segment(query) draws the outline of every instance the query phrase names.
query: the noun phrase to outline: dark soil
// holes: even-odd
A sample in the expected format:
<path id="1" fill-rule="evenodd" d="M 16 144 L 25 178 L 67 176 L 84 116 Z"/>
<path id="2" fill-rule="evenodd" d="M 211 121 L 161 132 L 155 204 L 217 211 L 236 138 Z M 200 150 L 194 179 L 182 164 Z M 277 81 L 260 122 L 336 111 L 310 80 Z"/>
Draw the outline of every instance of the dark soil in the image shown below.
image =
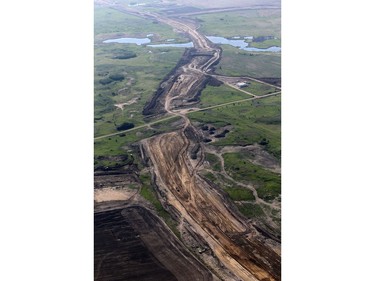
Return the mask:
<path id="1" fill-rule="evenodd" d="M 94 219 L 94 241 L 95 245 L 94 252 L 94 280 L 97 281 L 156 281 L 160 280 L 173 281 L 177 281 L 177 278 L 159 262 L 151 252 L 147 249 L 136 231 L 130 225 L 127 218 L 121 215 L 121 210 L 114 210 L 95 214 Z"/>

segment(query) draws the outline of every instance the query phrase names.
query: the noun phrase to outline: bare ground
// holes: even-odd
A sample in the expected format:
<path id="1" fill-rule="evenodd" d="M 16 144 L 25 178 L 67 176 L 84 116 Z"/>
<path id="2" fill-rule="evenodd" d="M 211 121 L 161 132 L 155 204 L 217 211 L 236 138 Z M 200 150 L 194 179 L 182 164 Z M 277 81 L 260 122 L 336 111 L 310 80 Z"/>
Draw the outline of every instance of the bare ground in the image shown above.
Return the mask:
<path id="1" fill-rule="evenodd" d="M 243 221 L 219 192 L 210 186 L 195 173 L 196 168 L 190 162 L 187 150 L 189 146 L 189 141 L 182 131 L 157 136 L 144 141 L 144 146 L 148 151 L 156 177 L 156 182 L 167 203 L 174 207 L 184 220 L 188 222 L 197 234 L 205 240 L 219 260 L 238 277 L 244 280 L 261 280 L 265 277 L 274 280 L 280 279 L 279 272 L 280 258 L 278 254 L 264 244 L 260 248 L 260 243 L 256 236 L 256 232 Z"/>

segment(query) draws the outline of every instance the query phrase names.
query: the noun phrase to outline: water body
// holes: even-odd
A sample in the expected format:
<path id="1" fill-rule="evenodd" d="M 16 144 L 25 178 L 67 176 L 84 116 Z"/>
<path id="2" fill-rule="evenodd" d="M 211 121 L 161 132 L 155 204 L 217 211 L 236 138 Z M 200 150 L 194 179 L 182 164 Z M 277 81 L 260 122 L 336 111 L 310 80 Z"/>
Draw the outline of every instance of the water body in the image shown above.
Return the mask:
<path id="1" fill-rule="evenodd" d="M 152 41 L 148 38 L 118 38 L 116 39 L 109 39 L 102 42 L 105 43 L 114 43 L 129 44 L 133 44 L 142 45 L 150 43 Z M 170 43 L 162 44 L 146 45 L 149 47 L 173 47 L 188 48 L 193 47 L 193 43 L 191 42 L 187 42 L 189 43 Z M 176 39 L 169 39 L 166 41 L 170 42 Z"/>
<path id="2" fill-rule="evenodd" d="M 282 48 L 274 46 L 264 49 L 260 48 L 248 47 L 248 43 L 243 39 L 229 39 L 222 37 L 210 36 L 206 36 L 212 43 L 219 44 L 227 44 L 238 48 L 242 50 L 254 52 L 280 52 Z M 143 45 L 151 42 L 150 38 L 118 38 L 116 39 L 109 39 L 102 42 L 105 43 L 111 43 L 132 44 Z M 192 42 L 186 43 L 177 43 L 155 44 L 150 44 L 146 46 L 158 48 L 161 47 L 171 47 L 186 48 L 190 48 L 194 46 Z M 168 42 L 171 42 L 175 39 L 167 39 Z M 147 36 L 151 38 L 150 34 Z"/>
<path id="3" fill-rule="evenodd" d="M 152 41 L 148 38 L 120 38 L 116 39 L 111 39 L 103 41 L 103 43 L 120 43 L 124 44 L 125 43 L 134 44 L 134 43 L 138 45 L 147 44 L 151 42 Z"/>
<path id="4" fill-rule="evenodd" d="M 233 46 L 238 48 L 242 50 L 254 52 L 281 52 L 281 48 L 279 47 L 274 46 L 267 48 L 264 49 L 260 48 L 248 47 L 248 43 L 243 39 L 237 39 L 235 40 L 222 37 L 210 36 L 206 36 L 206 38 L 210 40 L 212 43 L 219 44 L 225 44 Z"/>
<path id="5" fill-rule="evenodd" d="M 168 44 L 160 44 L 150 45 L 146 45 L 149 47 L 175 47 L 186 48 L 190 48 L 194 46 L 192 42 L 188 42 L 190 43 L 184 43 Z"/>

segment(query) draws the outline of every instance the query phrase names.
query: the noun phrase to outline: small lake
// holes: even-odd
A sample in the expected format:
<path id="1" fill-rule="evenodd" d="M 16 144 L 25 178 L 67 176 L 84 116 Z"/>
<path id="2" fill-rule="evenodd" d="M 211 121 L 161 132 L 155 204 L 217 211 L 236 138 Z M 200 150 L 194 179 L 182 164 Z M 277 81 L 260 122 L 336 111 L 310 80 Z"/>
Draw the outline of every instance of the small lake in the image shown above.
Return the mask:
<path id="1" fill-rule="evenodd" d="M 109 39 L 102 42 L 105 43 L 114 43 L 129 44 L 133 44 L 142 45 L 150 43 L 152 41 L 148 38 L 119 38 L 117 39 Z M 193 47 L 193 43 L 191 42 L 187 42 L 189 43 L 173 43 L 146 45 L 149 47 L 173 47 L 188 48 Z M 166 41 L 171 42 L 172 42 L 176 39 L 169 39 Z"/>
<path id="2" fill-rule="evenodd" d="M 219 44 L 225 44 L 233 46 L 238 48 L 242 50 L 254 52 L 281 52 L 281 47 L 271 46 L 273 47 L 265 48 L 266 49 L 250 47 L 246 41 L 245 43 L 245 39 L 229 39 L 222 37 L 210 36 L 206 36 L 207 40 L 208 38 L 212 43 Z"/>
<path id="3" fill-rule="evenodd" d="M 151 42 L 152 41 L 148 38 L 119 38 L 117 39 L 111 39 L 103 41 L 103 43 L 123 43 L 121 44 L 128 43 L 134 43 L 138 45 L 147 44 Z"/>
<path id="4" fill-rule="evenodd" d="M 170 44 L 172 43 L 168 44 L 160 44 L 150 45 L 146 45 L 149 47 L 176 47 L 185 48 L 189 48 L 193 47 L 193 43 L 191 42 L 187 42 L 189 43 L 182 43 Z"/>

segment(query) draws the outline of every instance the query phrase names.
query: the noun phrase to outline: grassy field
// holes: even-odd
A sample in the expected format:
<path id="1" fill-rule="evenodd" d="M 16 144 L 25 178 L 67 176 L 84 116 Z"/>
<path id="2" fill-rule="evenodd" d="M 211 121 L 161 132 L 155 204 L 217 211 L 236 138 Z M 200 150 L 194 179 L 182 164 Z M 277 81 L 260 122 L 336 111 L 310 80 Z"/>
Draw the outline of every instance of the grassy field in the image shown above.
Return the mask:
<path id="1" fill-rule="evenodd" d="M 250 97 L 250 96 L 244 93 L 225 85 L 222 85 L 217 87 L 208 85 L 202 92 L 201 95 L 200 100 L 200 107 L 206 107 L 210 106 L 217 105 L 229 102 L 234 101 L 245 99 Z"/>
<path id="2" fill-rule="evenodd" d="M 150 128 L 142 128 L 134 130 L 128 132 L 124 131 L 118 135 L 108 137 L 101 139 L 95 140 L 94 151 L 94 156 L 101 156 L 112 155 L 110 156 L 118 155 L 124 152 L 124 147 L 129 146 L 134 143 L 157 134 L 168 132 L 173 130 L 179 124 L 177 124 L 181 117 L 176 117 L 150 126 Z"/>
<path id="3" fill-rule="evenodd" d="M 253 194 L 249 189 L 238 187 L 228 187 L 224 189 L 228 194 L 231 199 L 235 201 L 251 201 L 255 200 L 255 198 Z"/>
<path id="4" fill-rule="evenodd" d="M 98 136 L 116 132 L 116 126 L 124 122 L 133 122 L 135 126 L 144 124 L 142 110 L 146 102 L 149 100 L 161 81 L 173 68 L 182 55 L 183 50 L 179 49 L 166 49 L 164 52 L 157 49 L 150 50 L 144 47 L 114 44 L 96 46 L 95 51 L 95 71 L 94 79 L 95 91 L 94 100 L 95 136 Z M 135 53 L 138 57 L 127 59 L 113 59 L 113 54 L 119 49 L 124 49 Z M 123 81 L 112 81 L 107 84 L 102 84 L 104 79 L 105 83 L 113 74 L 120 74 L 124 76 Z M 127 103 L 131 101 L 131 105 L 125 105 L 122 110 L 116 107 L 115 104 Z"/>
<path id="5" fill-rule="evenodd" d="M 268 151 L 280 159 L 281 155 L 281 115 L 280 96 L 266 98 L 262 100 L 257 100 L 234 104 L 205 111 L 190 113 L 189 116 L 191 120 L 202 124 L 212 124 L 216 127 L 221 127 L 229 124 L 233 126 L 233 130 L 226 135 L 226 137 L 212 144 L 221 146 L 230 145 L 247 145 L 262 142 L 263 138 L 266 140 L 265 147 Z"/>
<path id="6" fill-rule="evenodd" d="M 259 219 L 264 217 L 265 215 L 264 211 L 262 209 L 258 204 L 248 202 L 250 203 L 245 203 L 237 204 L 237 206 L 240 212 L 248 218 L 255 218 Z"/>
<path id="7" fill-rule="evenodd" d="M 179 48 L 153 48 L 134 44 L 102 43 L 102 38 L 107 38 L 118 32 L 131 36 L 139 36 L 143 37 L 153 32 L 154 37 L 149 37 L 153 40 L 164 40 L 181 36 L 174 33 L 172 28 L 166 25 L 154 23 L 152 21 L 125 14 L 109 8 L 95 7 L 95 34 L 96 42 L 94 50 L 94 64 L 95 68 L 94 77 L 94 136 L 98 136 L 116 132 L 119 125 L 128 122 L 137 126 L 145 123 L 141 113 L 145 103 L 149 100 L 161 81 L 173 68 L 181 57 L 185 49 Z M 122 110 L 114 105 L 128 103 L 130 105 L 124 105 Z M 113 77 L 124 77 L 113 81 Z"/>
<path id="8" fill-rule="evenodd" d="M 193 17 L 201 23 L 200 31 L 205 35 L 216 36 L 230 37 L 237 36 L 274 36 L 281 39 L 281 12 L 279 9 L 275 10 L 249 10 L 230 12 L 217 13 L 213 14 L 197 15 Z"/>
<path id="9" fill-rule="evenodd" d="M 222 174 L 218 171 L 212 173 L 207 171 L 200 175 L 207 179 L 223 190 L 235 204 L 240 212 L 246 217 L 259 220 L 263 223 L 268 224 L 266 217 L 266 215 L 263 210 L 266 206 L 262 204 L 262 208 L 255 200 L 255 197 L 252 192 L 252 191 L 247 188 L 240 186 L 221 175 Z M 279 224 L 280 222 L 280 213 L 273 209 L 271 216 L 274 221 Z M 231 161 L 237 164 L 236 158 Z M 211 159 L 211 157 L 206 155 L 206 159 Z M 238 170 L 232 173 L 238 173 Z M 238 161 L 244 161 L 242 159 Z M 247 178 L 247 182 L 249 181 Z"/>
<path id="10" fill-rule="evenodd" d="M 250 46 L 252 47 L 259 48 L 264 48 L 262 49 L 268 48 L 274 46 L 282 47 L 281 46 L 281 40 L 279 39 L 269 39 L 271 40 L 266 40 L 262 42 L 250 42 Z"/>
<path id="11" fill-rule="evenodd" d="M 276 92 L 280 91 L 280 90 L 274 87 L 261 83 L 255 81 L 251 81 L 251 83 L 246 87 L 242 88 L 242 90 L 246 91 L 255 95 L 260 96 Z"/>
<path id="12" fill-rule="evenodd" d="M 251 190 L 244 187 L 239 186 L 220 175 L 220 172 L 216 172 L 215 174 L 209 172 L 205 172 L 202 176 L 215 184 L 219 187 L 226 193 L 227 193 L 230 199 L 234 202 L 238 209 L 245 217 L 257 219 L 266 223 L 266 221 L 262 221 L 265 219 L 265 214 L 261 207 L 255 202 L 255 198 Z"/>
<path id="13" fill-rule="evenodd" d="M 230 173 L 235 180 L 249 182 L 253 183 L 257 188 L 257 192 L 259 197 L 263 199 L 268 201 L 272 201 L 280 195 L 281 191 L 281 179 L 280 175 L 264 169 L 260 166 L 251 163 L 243 154 L 239 153 L 228 153 L 223 155 L 225 163 L 225 167 L 226 171 Z"/>
<path id="14" fill-rule="evenodd" d="M 215 155 L 210 153 L 205 153 L 205 160 L 209 162 L 211 168 L 215 171 L 220 172 L 221 170 L 221 166 L 219 158 Z"/>
<path id="15" fill-rule="evenodd" d="M 215 168 L 212 169 L 216 172 L 213 173 L 209 172 L 205 172 L 201 175 L 210 181 L 227 193 L 231 200 L 236 201 L 254 201 L 255 199 L 254 195 L 253 195 L 252 191 L 244 187 L 240 186 L 229 180 L 220 174 L 221 169 L 217 169 L 217 166 L 215 170 Z M 216 156 L 209 153 L 209 157 L 214 156 L 216 159 Z"/>
<path id="16" fill-rule="evenodd" d="M 281 53 L 253 53 L 241 50 L 231 46 L 227 45 L 221 45 L 223 50 L 223 54 L 222 58 L 216 68 L 216 72 L 220 74 L 231 76 L 241 76 L 246 75 L 254 77 L 268 77 L 281 78 Z"/>
<path id="17" fill-rule="evenodd" d="M 120 12 L 110 8 L 99 7 L 95 7 L 94 14 L 94 26 L 95 42 L 99 43 L 105 39 L 123 37 L 127 36 L 131 37 L 144 38 L 150 34 L 154 35 L 148 38 L 154 43 L 158 43 L 163 42 L 168 39 L 174 38 L 178 42 L 186 42 L 188 41 L 187 37 L 184 37 L 180 34 L 175 33 L 171 27 L 165 24 L 160 23 Z"/>

